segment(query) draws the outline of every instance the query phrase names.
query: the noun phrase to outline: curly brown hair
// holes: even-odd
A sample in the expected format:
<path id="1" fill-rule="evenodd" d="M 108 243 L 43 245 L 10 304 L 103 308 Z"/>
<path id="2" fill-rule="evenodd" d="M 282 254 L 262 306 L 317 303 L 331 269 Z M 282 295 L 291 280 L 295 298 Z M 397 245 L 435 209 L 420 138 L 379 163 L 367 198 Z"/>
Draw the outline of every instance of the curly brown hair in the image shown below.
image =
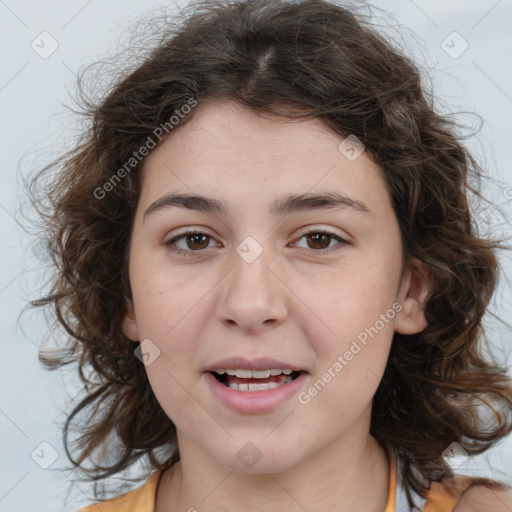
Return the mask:
<path id="1" fill-rule="evenodd" d="M 156 47 L 132 70 L 124 74 L 102 99 L 82 107 L 91 120 L 78 145 L 42 171 L 32 183 L 34 188 L 47 173 L 56 171 L 44 184 L 46 201 L 39 205 L 55 270 L 50 291 L 33 305 L 51 306 L 69 341 L 58 353 L 40 352 L 41 361 L 51 369 L 76 361 L 87 394 L 69 414 L 64 429 L 65 447 L 72 463 L 81 467 L 98 451 L 104 450 L 112 437 L 118 440 L 118 451 L 84 469 L 94 481 L 118 473 L 145 455 L 154 468 L 166 469 L 179 460 L 175 427 L 155 398 L 142 365 L 134 355 L 133 343 L 122 334 L 121 323 L 130 294 L 127 251 L 140 189 L 143 158 L 134 161 L 134 151 L 148 144 L 166 126 L 164 137 L 173 136 L 169 120 L 190 102 L 233 100 L 257 112 L 292 118 L 319 118 L 339 136 L 353 134 L 365 143 L 367 154 L 382 168 L 400 228 L 405 256 L 421 261 L 430 271 L 433 287 L 425 311 L 428 327 L 417 335 L 394 334 L 388 365 L 373 401 L 371 432 L 378 440 L 392 446 L 402 464 L 402 474 L 411 504 L 410 488 L 423 497 L 430 482 L 453 474 L 441 454 L 454 441 L 471 454 L 481 453 L 512 431 L 512 386 L 505 369 L 484 359 L 482 320 L 498 281 L 499 266 L 496 254 L 502 243 L 478 235 L 468 201 L 469 194 L 481 195 L 472 184 L 484 173 L 463 144 L 452 121 L 434 110 L 432 97 L 423 88 L 418 67 L 352 10 L 321 0 L 290 2 L 278 0 L 222 0 L 193 3 L 179 27 L 163 33 Z M 70 444 L 69 435 L 73 421 L 82 416 L 81 435 Z M 482 403 L 493 415 L 493 423 L 485 422 L 480 410 Z M 180 120 L 177 130 L 194 116 L 194 109 Z"/>

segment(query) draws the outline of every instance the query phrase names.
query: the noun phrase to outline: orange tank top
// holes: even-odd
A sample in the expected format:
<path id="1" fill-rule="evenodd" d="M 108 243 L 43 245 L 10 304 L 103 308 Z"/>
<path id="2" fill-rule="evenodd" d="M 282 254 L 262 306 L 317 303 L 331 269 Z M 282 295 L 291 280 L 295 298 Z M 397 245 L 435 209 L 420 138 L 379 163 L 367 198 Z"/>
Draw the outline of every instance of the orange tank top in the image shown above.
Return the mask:
<path id="1" fill-rule="evenodd" d="M 162 471 L 155 471 L 149 477 L 144 485 L 132 491 L 120 496 L 103 502 L 99 505 L 92 505 L 81 509 L 77 512 L 122 512 L 155 512 L 155 503 L 157 490 Z M 428 493 L 423 512 L 452 512 L 462 494 L 470 485 L 471 477 L 457 476 L 441 483 L 433 482 Z M 389 465 L 389 480 L 387 505 L 384 512 L 396 512 L 397 498 L 397 461 L 392 449 L 387 450 Z"/>

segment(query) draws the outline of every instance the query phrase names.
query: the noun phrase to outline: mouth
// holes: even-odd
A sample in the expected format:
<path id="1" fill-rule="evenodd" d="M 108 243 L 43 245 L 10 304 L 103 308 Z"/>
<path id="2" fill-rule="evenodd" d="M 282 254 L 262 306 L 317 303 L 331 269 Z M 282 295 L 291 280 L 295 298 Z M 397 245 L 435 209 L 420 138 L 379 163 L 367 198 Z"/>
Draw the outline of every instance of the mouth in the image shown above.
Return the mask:
<path id="1" fill-rule="evenodd" d="M 249 392 L 264 391 L 280 387 L 296 379 L 304 372 L 290 369 L 266 369 L 260 370 L 220 368 L 210 372 L 216 380 L 226 387 L 236 391 Z"/>
<path id="2" fill-rule="evenodd" d="M 277 408 L 285 406 L 307 382 L 309 372 L 305 367 L 281 360 L 266 357 L 249 360 L 243 357 L 232 357 L 217 361 L 204 369 L 205 381 L 214 398 L 224 406 L 241 414 L 252 415 L 272 413 Z"/>

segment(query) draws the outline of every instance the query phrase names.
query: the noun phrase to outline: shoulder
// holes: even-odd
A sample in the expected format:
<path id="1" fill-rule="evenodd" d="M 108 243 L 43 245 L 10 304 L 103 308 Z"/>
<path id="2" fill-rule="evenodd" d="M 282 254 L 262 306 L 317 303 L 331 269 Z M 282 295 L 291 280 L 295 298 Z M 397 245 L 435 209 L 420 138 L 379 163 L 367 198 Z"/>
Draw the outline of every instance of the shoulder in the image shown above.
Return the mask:
<path id="1" fill-rule="evenodd" d="M 512 512 L 512 491 L 509 489 L 493 489 L 483 485 L 476 485 L 470 487 L 467 491 L 463 493 L 457 505 L 454 510 L 454 512 Z"/>
<path id="2" fill-rule="evenodd" d="M 136 510 L 138 512 L 154 512 L 156 493 L 162 471 L 156 471 L 150 475 L 145 484 L 132 491 L 112 499 L 80 509 L 76 512 L 98 512 L 99 509 L 102 512 L 132 512 Z"/>
<path id="3" fill-rule="evenodd" d="M 428 492 L 424 512 L 512 512 L 512 489 L 506 487 L 498 482 L 483 478 L 457 475 L 450 478 L 445 478 L 439 482 L 432 482 Z"/>

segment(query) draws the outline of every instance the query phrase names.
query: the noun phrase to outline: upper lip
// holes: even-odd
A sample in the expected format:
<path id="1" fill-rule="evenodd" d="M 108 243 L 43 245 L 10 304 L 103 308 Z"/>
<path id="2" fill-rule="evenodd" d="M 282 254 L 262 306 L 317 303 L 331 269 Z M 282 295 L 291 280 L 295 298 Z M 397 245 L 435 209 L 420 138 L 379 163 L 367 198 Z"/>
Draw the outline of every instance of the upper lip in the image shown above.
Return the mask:
<path id="1" fill-rule="evenodd" d="M 205 371 L 212 372 L 221 369 L 239 369 L 256 370 L 279 369 L 290 369 L 293 371 L 306 371 L 301 368 L 293 364 L 281 361 L 271 358 L 259 358 L 250 360 L 240 357 L 234 357 L 232 358 L 222 359 L 211 365 L 206 368 Z"/>

